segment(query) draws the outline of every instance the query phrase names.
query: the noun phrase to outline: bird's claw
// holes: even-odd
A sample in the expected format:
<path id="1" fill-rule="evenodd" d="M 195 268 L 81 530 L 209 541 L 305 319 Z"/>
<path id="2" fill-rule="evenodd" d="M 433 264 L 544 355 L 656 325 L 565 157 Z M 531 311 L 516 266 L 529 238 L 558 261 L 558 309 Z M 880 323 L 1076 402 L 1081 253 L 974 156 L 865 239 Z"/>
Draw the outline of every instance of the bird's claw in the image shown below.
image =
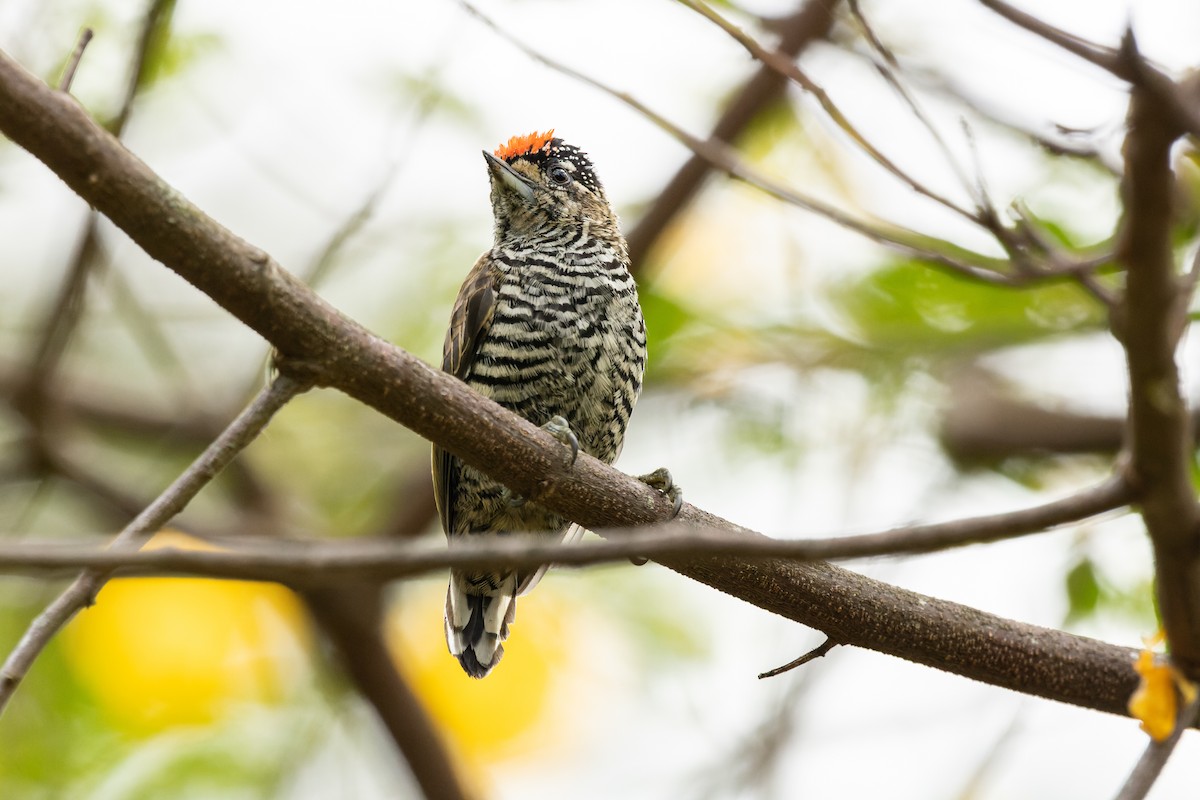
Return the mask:
<path id="1" fill-rule="evenodd" d="M 572 430 L 568 421 L 560 415 L 556 415 L 540 427 L 549 433 L 561 443 L 571 448 L 571 456 L 567 468 L 571 468 L 575 465 L 580 449 L 579 440 Z"/>
<path id="2" fill-rule="evenodd" d="M 675 484 L 669 470 L 665 468 L 660 468 L 648 474 L 637 477 L 639 480 L 659 492 L 673 503 L 671 519 L 677 517 L 681 510 L 683 501 L 683 493 L 682 488 Z M 641 566 L 648 562 L 647 557 L 633 556 L 628 559 L 635 566 Z"/>
<path id="3" fill-rule="evenodd" d="M 667 468 L 660 468 L 648 474 L 637 477 L 639 480 L 659 492 L 673 503 L 673 507 L 671 519 L 677 517 L 681 510 L 683 502 L 683 489 L 674 483 L 671 473 Z"/>

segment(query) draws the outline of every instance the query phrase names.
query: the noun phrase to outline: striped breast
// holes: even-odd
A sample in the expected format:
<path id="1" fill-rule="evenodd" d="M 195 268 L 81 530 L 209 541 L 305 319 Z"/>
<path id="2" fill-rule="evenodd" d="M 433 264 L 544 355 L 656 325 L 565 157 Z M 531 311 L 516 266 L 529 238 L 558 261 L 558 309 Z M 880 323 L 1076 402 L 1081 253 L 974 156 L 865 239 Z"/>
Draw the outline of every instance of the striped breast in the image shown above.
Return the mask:
<path id="1" fill-rule="evenodd" d="M 646 334 L 635 285 L 622 248 L 589 235 L 586 229 L 564 229 L 535 240 L 510 239 L 499 242 L 490 255 L 500 275 L 496 291 L 494 316 L 487 334 L 479 340 L 467 384 L 540 426 L 557 414 L 568 420 L 584 451 L 610 464 L 619 455 L 628 421 L 641 387 L 646 358 Z"/>

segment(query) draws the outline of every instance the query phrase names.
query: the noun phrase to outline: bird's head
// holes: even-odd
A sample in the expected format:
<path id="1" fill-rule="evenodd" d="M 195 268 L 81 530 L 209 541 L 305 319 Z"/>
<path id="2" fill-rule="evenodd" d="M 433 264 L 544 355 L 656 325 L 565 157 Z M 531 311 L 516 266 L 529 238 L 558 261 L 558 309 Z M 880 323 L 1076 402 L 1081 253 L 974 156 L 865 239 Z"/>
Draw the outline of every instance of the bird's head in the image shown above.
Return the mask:
<path id="1" fill-rule="evenodd" d="M 498 241 L 509 235 L 533 235 L 558 227 L 577 227 L 586 222 L 602 235 L 608 228 L 616 235 L 616 219 L 589 158 L 583 151 L 553 136 L 554 130 L 514 137 L 491 153 L 484 152 L 491 179 L 491 195 Z"/>

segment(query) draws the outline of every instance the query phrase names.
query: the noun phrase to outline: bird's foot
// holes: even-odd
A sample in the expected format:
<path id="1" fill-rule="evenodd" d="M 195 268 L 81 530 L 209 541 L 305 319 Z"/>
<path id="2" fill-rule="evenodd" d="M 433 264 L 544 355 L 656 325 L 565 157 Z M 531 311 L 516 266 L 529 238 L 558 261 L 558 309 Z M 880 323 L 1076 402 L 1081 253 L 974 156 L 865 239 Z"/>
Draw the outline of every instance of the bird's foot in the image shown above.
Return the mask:
<path id="1" fill-rule="evenodd" d="M 579 440 L 572 430 L 568 421 L 560 415 L 556 415 L 541 427 L 564 445 L 571 449 L 571 456 L 567 465 L 568 469 L 573 467 L 577 459 L 580 449 Z"/>
<path id="2" fill-rule="evenodd" d="M 673 503 L 673 507 L 671 519 L 677 517 L 682 507 L 683 499 L 683 489 L 674 483 L 671 473 L 667 468 L 660 468 L 648 474 L 639 476 L 637 479 L 656 490 Z"/>
<path id="3" fill-rule="evenodd" d="M 682 507 L 683 497 L 683 489 L 675 484 L 669 470 L 665 468 L 659 468 L 653 472 L 642 476 L 637 476 L 639 480 L 662 494 L 673 503 L 673 507 L 671 519 L 677 517 Z M 648 558 L 637 556 L 629 558 L 630 562 L 636 566 L 641 566 L 648 562 Z"/>
<path id="4" fill-rule="evenodd" d="M 568 421 L 560 415 L 556 415 L 540 427 L 564 445 L 570 448 L 570 459 L 567 465 L 568 470 L 575 465 L 580 451 L 580 445 L 577 437 L 572 430 Z M 521 507 L 527 502 L 526 498 L 516 494 L 506 487 L 502 494 L 502 498 L 507 506 L 511 508 Z"/>

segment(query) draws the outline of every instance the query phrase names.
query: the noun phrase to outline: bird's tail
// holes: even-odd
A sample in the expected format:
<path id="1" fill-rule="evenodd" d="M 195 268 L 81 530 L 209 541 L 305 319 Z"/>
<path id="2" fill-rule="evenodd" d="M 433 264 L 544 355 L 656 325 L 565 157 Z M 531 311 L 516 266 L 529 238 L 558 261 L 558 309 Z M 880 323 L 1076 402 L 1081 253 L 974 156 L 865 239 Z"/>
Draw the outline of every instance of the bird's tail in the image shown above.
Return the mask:
<path id="1" fill-rule="evenodd" d="M 508 637 L 508 629 L 515 616 L 517 581 L 515 573 L 483 575 L 469 575 L 452 571 L 448 587 L 445 614 L 445 631 L 449 650 L 458 660 L 467 674 L 475 678 L 484 678 L 499 661 L 503 654 L 503 641 Z"/>

